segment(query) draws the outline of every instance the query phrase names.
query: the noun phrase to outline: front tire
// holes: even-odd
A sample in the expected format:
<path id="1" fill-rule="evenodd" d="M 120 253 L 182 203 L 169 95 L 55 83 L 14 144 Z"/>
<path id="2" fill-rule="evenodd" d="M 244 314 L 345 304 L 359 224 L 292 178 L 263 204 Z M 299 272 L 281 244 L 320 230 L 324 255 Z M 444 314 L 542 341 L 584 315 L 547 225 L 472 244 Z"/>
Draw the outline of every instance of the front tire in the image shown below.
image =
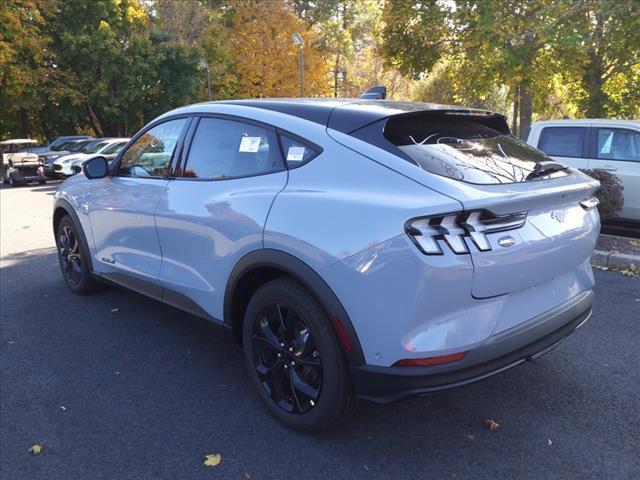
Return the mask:
<path id="1" fill-rule="evenodd" d="M 56 243 L 60 267 L 66 284 L 71 291 L 77 294 L 82 295 L 95 291 L 99 285 L 97 281 L 92 275 L 89 269 L 89 252 L 86 250 L 82 241 L 77 227 L 68 215 L 62 218 L 58 225 L 56 233 Z"/>
<path id="2" fill-rule="evenodd" d="M 251 380 L 270 412 L 289 428 L 307 432 L 331 427 L 352 412 L 355 400 L 346 361 L 326 314 L 315 299 L 302 285 L 290 278 L 282 277 L 273 280 L 260 287 L 253 295 L 246 309 L 243 326 L 243 344 L 246 365 Z"/>

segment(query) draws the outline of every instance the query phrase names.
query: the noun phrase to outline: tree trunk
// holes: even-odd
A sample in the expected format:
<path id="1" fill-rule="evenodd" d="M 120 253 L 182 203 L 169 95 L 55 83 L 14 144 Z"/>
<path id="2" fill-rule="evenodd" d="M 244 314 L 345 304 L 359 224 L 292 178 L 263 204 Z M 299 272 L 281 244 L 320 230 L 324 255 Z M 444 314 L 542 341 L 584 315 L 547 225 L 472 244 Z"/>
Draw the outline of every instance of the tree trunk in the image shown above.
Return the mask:
<path id="1" fill-rule="evenodd" d="M 29 123 L 28 114 L 27 110 L 23 108 L 19 108 L 16 113 L 17 119 L 20 126 L 20 136 L 27 139 L 31 131 Z"/>
<path id="2" fill-rule="evenodd" d="M 93 109 L 90 104 L 85 104 L 85 109 L 87 113 L 87 116 L 91 125 L 93 131 L 96 136 L 104 136 L 104 132 L 99 120 L 96 115 Z"/>
<path id="3" fill-rule="evenodd" d="M 518 125 L 519 103 L 520 100 L 519 95 L 519 85 L 516 83 L 513 88 L 513 110 L 512 131 L 513 135 L 518 136 Z"/>
<path id="4" fill-rule="evenodd" d="M 338 98 L 339 83 L 340 61 L 340 57 L 339 53 L 336 57 L 336 58 L 333 75 L 334 77 L 334 85 L 333 90 L 334 98 Z"/>
<path id="5" fill-rule="evenodd" d="M 527 82 L 523 80 L 520 84 L 518 89 L 519 91 L 520 102 L 519 123 L 520 123 L 519 138 L 526 141 L 531 126 L 532 116 L 532 98 L 527 88 Z"/>
<path id="6" fill-rule="evenodd" d="M 588 118 L 602 118 L 604 115 L 604 106 L 607 100 L 607 96 L 603 90 L 603 81 L 604 68 L 602 56 L 600 54 L 603 48 L 604 36 L 602 21 L 602 12 L 598 11 L 596 15 L 596 22 L 594 35 L 595 39 L 595 46 L 593 43 L 588 52 L 589 62 L 586 67 L 584 78 L 584 87 L 588 97 L 585 112 Z"/>

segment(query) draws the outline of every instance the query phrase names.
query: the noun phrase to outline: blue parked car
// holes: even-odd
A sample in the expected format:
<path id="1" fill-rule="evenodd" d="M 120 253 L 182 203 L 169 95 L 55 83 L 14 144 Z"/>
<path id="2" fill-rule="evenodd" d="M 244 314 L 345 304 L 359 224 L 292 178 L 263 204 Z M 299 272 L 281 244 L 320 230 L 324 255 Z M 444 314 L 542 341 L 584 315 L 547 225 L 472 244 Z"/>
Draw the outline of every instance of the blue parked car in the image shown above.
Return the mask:
<path id="1" fill-rule="evenodd" d="M 82 173 L 63 182 L 56 195 L 53 225 L 64 280 L 73 293 L 86 294 L 101 281 L 119 284 L 219 324 L 228 339 L 242 346 L 251 380 L 269 410 L 286 425 L 304 432 L 334 425 L 353 410 L 357 397 L 385 404 L 408 396 L 430 394 L 474 382 L 544 354 L 585 322 L 591 314 L 594 280 L 589 260 L 601 226 L 593 195 L 599 184 L 588 176 L 558 163 L 512 136 L 504 116 L 489 112 L 436 105 L 375 100 L 247 100 L 197 104 L 168 112 L 144 127 L 110 164 L 100 156 L 85 162 Z"/>

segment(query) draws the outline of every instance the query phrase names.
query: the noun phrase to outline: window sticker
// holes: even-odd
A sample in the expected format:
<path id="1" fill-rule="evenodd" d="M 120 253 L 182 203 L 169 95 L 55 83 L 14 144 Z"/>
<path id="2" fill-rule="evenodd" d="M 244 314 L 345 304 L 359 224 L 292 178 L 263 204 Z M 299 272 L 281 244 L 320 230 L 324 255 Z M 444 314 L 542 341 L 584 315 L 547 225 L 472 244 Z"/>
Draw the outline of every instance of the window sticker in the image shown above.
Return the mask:
<path id="1" fill-rule="evenodd" d="M 261 141 L 261 137 L 255 137 L 243 136 L 239 148 L 239 152 L 250 153 L 254 153 L 258 152 Z"/>
<path id="2" fill-rule="evenodd" d="M 286 161 L 298 162 L 303 160 L 305 151 L 305 147 L 300 147 L 292 146 L 288 149 Z"/>

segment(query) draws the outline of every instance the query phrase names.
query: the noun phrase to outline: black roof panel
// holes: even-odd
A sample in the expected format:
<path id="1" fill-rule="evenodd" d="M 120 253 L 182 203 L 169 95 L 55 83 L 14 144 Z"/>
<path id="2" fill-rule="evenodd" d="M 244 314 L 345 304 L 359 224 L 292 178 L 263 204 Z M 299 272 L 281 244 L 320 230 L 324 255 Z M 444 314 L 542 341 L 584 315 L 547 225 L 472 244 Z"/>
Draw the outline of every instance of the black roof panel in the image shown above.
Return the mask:
<path id="1" fill-rule="evenodd" d="M 313 98 L 283 99 L 263 99 L 237 100 L 217 102 L 240 105 L 276 111 L 311 121 L 345 133 L 350 133 L 374 122 L 396 115 L 432 111 L 445 111 L 478 115 L 497 115 L 490 112 L 453 106 L 414 102 L 405 102 L 385 100 Z"/>

